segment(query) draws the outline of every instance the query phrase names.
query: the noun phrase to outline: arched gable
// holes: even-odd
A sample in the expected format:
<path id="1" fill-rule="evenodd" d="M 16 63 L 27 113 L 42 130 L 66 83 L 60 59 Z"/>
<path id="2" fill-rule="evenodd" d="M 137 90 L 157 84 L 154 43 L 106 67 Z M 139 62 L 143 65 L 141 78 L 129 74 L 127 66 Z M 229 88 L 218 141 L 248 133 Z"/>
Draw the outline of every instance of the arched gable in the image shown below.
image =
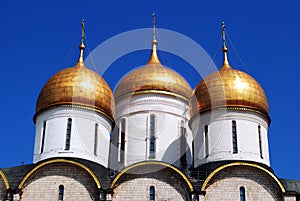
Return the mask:
<path id="1" fill-rule="evenodd" d="M 174 166 L 170 164 L 164 162 L 158 161 L 145 161 L 143 162 L 139 162 L 131 165 L 125 168 L 120 172 L 119 172 L 111 183 L 110 187 L 113 188 L 120 178 L 126 173 L 135 169 L 135 168 L 150 165 L 157 165 L 169 168 L 176 172 L 186 183 L 186 184 L 189 188 L 190 192 L 193 192 L 194 190 L 194 188 L 192 184 L 185 174 L 180 170 Z"/>
<path id="2" fill-rule="evenodd" d="M 235 163 L 226 164 L 219 167 L 209 174 L 209 175 L 205 180 L 203 184 L 202 183 L 201 191 L 205 191 L 207 187 L 208 184 L 213 177 L 218 173 L 227 168 L 235 166 L 244 166 L 256 168 L 264 172 L 272 178 L 276 183 L 280 189 L 282 193 L 285 193 L 285 188 L 279 179 L 270 171 L 265 168 L 260 166 L 256 164 L 254 164 L 243 162 L 233 162 Z"/>
<path id="3" fill-rule="evenodd" d="M 99 189 L 101 188 L 101 184 L 99 180 L 95 174 L 90 168 L 83 164 L 76 161 L 69 160 L 63 159 L 55 159 L 53 160 L 49 160 L 41 163 L 36 166 L 30 171 L 25 175 L 18 186 L 18 189 L 22 189 L 22 188 L 25 183 L 30 177 L 31 175 L 41 168 L 50 164 L 59 163 L 65 163 L 72 164 L 81 168 L 85 170 L 93 179 Z"/>

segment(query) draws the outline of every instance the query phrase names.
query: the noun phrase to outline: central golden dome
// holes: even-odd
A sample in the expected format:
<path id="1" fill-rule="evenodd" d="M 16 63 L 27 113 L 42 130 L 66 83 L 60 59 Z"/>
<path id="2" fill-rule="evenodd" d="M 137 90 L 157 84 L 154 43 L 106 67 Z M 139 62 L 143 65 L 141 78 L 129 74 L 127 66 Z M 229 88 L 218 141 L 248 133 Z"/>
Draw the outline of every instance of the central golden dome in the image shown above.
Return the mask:
<path id="1" fill-rule="evenodd" d="M 216 108 L 225 107 L 235 109 L 250 110 L 259 112 L 266 116 L 269 120 L 268 111 L 269 113 L 268 102 L 264 91 L 260 85 L 254 78 L 247 74 L 241 71 L 232 69 L 228 62 L 227 57 L 227 50 L 226 45 L 223 49 L 224 53 L 224 63 L 222 67 L 219 71 L 213 73 L 204 78 L 196 87 L 193 92 L 193 97 L 191 101 L 190 110 L 190 114 L 192 118 L 196 114 L 210 110 Z"/>
<path id="2" fill-rule="evenodd" d="M 38 98 L 36 106 L 36 114 L 34 118 L 40 113 L 50 108 L 57 106 L 69 106 L 90 109 L 105 115 L 107 117 L 113 122 L 114 112 L 114 101 L 113 94 L 109 86 L 101 76 L 95 72 L 89 69 L 84 65 L 83 58 L 83 51 L 85 47 L 82 38 L 82 42 L 80 46 L 80 54 L 78 62 L 74 67 L 67 68 L 62 70 L 50 78 L 41 91 Z"/>
<path id="3" fill-rule="evenodd" d="M 163 93 L 183 98 L 187 100 L 191 97 L 192 91 L 189 85 L 185 79 L 173 70 L 165 67 L 161 64 L 158 58 L 156 48 L 157 41 L 154 39 L 152 43 L 152 51 L 151 56 L 147 64 L 143 67 L 133 71 L 123 78 L 118 85 L 115 90 L 114 95 L 116 99 L 117 99 L 125 95 L 130 95 L 143 92 L 156 93 Z"/>

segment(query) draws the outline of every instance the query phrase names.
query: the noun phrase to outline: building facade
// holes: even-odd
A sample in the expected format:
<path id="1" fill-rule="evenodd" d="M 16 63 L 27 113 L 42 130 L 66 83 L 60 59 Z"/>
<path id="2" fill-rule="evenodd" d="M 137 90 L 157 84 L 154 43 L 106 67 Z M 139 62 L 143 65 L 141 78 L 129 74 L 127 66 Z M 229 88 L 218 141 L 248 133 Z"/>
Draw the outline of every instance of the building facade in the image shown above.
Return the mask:
<path id="1" fill-rule="evenodd" d="M 186 80 L 173 70 L 162 65 L 157 54 L 157 41 L 154 33 L 152 43 L 152 52 L 146 65 L 127 74 L 119 83 L 114 92 L 101 76 L 84 65 L 84 24 L 82 23 L 82 37 L 78 62 L 74 67 L 66 68 L 52 76 L 43 87 L 38 97 L 34 119 L 36 134 L 33 160 L 32 164 L 0 169 L 0 200 L 19 201 L 66 201 L 89 200 L 138 201 L 142 200 L 159 201 L 183 200 L 188 201 L 214 201 L 218 200 L 235 201 L 298 201 L 300 196 L 300 181 L 281 179 L 277 177 L 270 166 L 268 139 L 268 128 L 270 124 L 268 101 L 263 89 L 256 80 L 246 73 L 232 68 L 228 60 L 224 26 L 222 31 L 223 39 L 223 64 L 220 70 L 207 76 L 192 90 Z"/>

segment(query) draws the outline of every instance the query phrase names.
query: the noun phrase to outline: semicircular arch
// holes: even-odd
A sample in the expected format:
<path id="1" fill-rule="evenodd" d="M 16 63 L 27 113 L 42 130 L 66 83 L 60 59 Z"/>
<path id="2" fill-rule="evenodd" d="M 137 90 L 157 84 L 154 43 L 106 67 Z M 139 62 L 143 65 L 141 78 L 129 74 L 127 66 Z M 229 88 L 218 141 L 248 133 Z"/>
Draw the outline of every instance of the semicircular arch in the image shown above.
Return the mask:
<path id="1" fill-rule="evenodd" d="M 65 159 L 53 159 L 55 160 L 51 160 L 45 161 L 41 163 L 36 166 L 30 171 L 25 175 L 18 186 L 18 189 L 22 189 L 25 183 L 31 175 L 41 168 L 50 164 L 57 163 L 65 163 L 72 164 L 81 168 L 85 170 L 92 178 L 96 184 L 99 189 L 101 188 L 101 184 L 98 178 L 95 174 L 90 168 L 83 164 L 79 162 Z"/>
<path id="2" fill-rule="evenodd" d="M 143 162 L 139 162 L 131 165 L 125 168 L 120 172 L 118 173 L 111 183 L 110 187 L 113 188 L 119 179 L 127 172 L 135 168 L 148 165 L 160 165 L 171 169 L 180 175 L 181 177 L 186 183 L 189 188 L 190 192 L 193 192 L 194 190 L 194 188 L 192 184 L 185 174 L 180 170 L 176 167 L 168 163 L 159 161 L 145 161 Z"/>
<path id="3" fill-rule="evenodd" d="M 4 172 L 0 169 L 0 175 L 3 179 L 5 184 L 6 189 L 9 189 L 10 187 L 8 180 Z"/>
<path id="4" fill-rule="evenodd" d="M 277 184 L 279 187 L 282 193 L 285 193 L 285 188 L 279 179 L 270 171 L 265 168 L 260 166 L 256 164 L 249 163 L 243 162 L 233 162 L 235 163 L 231 163 L 223 165 L 219 167 L 209 174 L 208 176 L 203 183 L 201 189 L 201 191 L 205 191 L 205 190 L 207 187 L 209 182 L 216 174 L 225 169 L 230 167 L 237 166 L 244 166 L 256 168 L 261 170 L 271 177 Z"/>

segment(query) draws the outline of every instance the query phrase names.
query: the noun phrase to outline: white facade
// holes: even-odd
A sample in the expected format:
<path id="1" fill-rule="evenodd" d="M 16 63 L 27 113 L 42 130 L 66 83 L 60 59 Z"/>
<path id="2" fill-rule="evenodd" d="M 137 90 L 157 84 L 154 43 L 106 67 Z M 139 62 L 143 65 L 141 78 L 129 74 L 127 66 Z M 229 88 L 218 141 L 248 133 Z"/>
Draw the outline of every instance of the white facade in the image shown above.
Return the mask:
<path id="1" fill-rule="evenodd" d="M 268 137 L 268 125 L 267 120 L 260 115 L 260 114 L 248 111 L 243 111 L 231 110 L 213 110 L 194 117 L 191 122 L 191 128 L 193 132 L 194 140 L 194 166 L 197 167 L 206 163 L 212 162 L 229 160 L 246 161 L 251 161 L 261 163 L 269 166 L 270 164 L 269 158 Z M 233 134 L 233 121 L 235 121 L 236 127 L 235 131 L 236 135 Z"/>
<path id="2" fill-rule="evenodd" d="M 176 97 L 163 94 L 147 93 L 123 97 L 116 101 L 116 128 L 118 127 L 113 134 L 113 140 L 116 147 L 112 147 L 112 160 L 116 160 L 120 167 L 130 165 L 134 163 L 146 160 L 157 160 L 180 166 L 180 158 L 183 154 L 180 145 L 180 140 L 185 138 L 180 138 L 180 136 L 185 135 L 186 141 L 186 149 L 185 147 L 187 165 L 190 165 L 192 161 L 191 157 L 192 143 L 192 133 L 188 126 L 189 115 L 188 108 L 188 101 Z M 151 139 L 150 128 L 150 119 L 152 115 L 155 120 L 154 126 L 155 144 L 154 158 L 150 148 Z M 121 149 L 122 138 L 121 140 L 121 128 L 122 120 L 126 122 L 125 131 L 125 137 L 124 156 L 122 156 L 123 152 Z M 124 162 L 122 165 L 122 157 L 124 157 Z"/>
<path id="3" fill-rule="evenodd" d="M 86 159 L 100 164 L 108 168 L 109 145 L 110 141 L 110 133 L 112 129 L 111 123 L 105 116 L 90 110 L 82 109 L 71 107 L 65 107 L 61 106 L 44 112 L 36 117 L 36 135 L 34 151 L 34 157 L 33 162 L 36 163 L 46 159 L 58 157 L 69 157 Z M 68 119 L 71 119 L 70 130 L 69 137 L 67 136 Z M 69 142 L 65 140 L 69 138 Z"/>

